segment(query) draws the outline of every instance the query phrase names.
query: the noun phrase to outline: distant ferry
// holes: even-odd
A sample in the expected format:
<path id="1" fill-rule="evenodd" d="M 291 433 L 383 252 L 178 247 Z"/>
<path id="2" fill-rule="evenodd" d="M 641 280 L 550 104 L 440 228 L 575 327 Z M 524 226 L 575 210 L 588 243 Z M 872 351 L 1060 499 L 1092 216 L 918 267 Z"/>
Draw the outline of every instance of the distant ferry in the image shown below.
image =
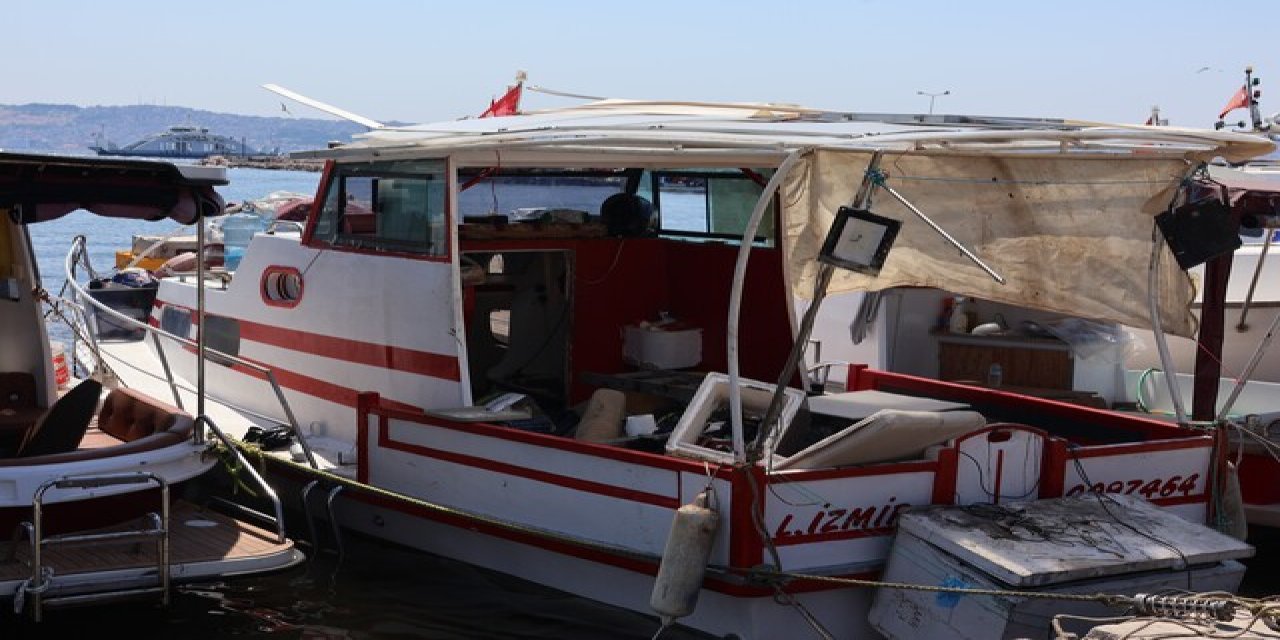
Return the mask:
<path id="1" fill-rule="evenodd" d="M 99 139 L 99 144 L 90 146 L 98 155 L 115 156 L 138 156 L 168 158 L 204 158 L 215 155 L 237 156 L 275 155 L 275 153 L 250 147 L 242 140 L 238 141 L 230 137 L 210 133 L 207 128 L 185 125 L 169 127 L 166 131 L 148 136 L 131 144 L 121 147 L 103 139 Z"/>

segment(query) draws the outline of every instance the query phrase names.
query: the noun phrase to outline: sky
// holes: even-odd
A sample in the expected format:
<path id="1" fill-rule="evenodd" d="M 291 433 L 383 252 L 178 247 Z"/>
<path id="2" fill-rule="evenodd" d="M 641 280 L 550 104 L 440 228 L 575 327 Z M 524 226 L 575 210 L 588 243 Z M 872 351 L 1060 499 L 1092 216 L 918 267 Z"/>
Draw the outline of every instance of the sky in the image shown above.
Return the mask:
<path id="1" fill-rule="evenodd" d="M 951 92 L 934 100 L 936 113 L 1047 117 L 1142 123 L 1156 104 L 1173 125 L 1208 127 L 1243 81 L 1243 69 L 1252 64 L 1261 80 L 1263 114 L 1280 112 L 1280 47 L 1274 46 L 1273 27 L 1280 3 L 1264 1 L 1216 3 L 1176 0 L 973 1 L 854 0 L 823 2 L 803 0 L 489 1 L 474 2 L 287 0 L 4 0 L 5 54 L 0 70 L 0 104 L 51 103 L 90 105 L 162 104 L 250 115 L 282 116 L 281 99 L 259 87 L 270 82 L 381 121 L 428 122 L 478 114 L 524 69 L 532 85 L 585 94 L 640 99 L 777 102 L 848 111 L 923 113 L 929 110 L 929 93 Z M 525 109 L 565 105 L 565 99 L 527 93 Z M 291 102 L 288 113 L 309 117 L 329 117 Z M 1273 75 L 1277 100 L 1269 100 Z"/>

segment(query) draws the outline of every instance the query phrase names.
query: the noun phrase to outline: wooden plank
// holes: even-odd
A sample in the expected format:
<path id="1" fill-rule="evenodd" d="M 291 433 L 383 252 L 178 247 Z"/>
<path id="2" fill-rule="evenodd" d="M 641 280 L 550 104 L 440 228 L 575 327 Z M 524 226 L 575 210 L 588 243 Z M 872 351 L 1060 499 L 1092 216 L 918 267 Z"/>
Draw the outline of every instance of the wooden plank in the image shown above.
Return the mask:
<path id="1" fill-rule="evenodd" d="M 258 557 L 292 549 L 293 542 L 277 543 L 272 533 L 217 512 L 179 501 L 173 504 L 170 519 L 171 534 L 170 545 L 171 564 L 181 564 Z M 145 568 L 156 564 L 156 544 L 150 540 L 137 541 L 63 545 L 45 548 L 44 559 L 46 564 L 53 567 L 56 576 L 129 568 Z M 0 563 L 0 581 L 25 578 L 30 575 L 30 544 L 25 540 L 20 542 L 14 560 Z M 133 522 L 128 525 L 114 526 L 99 531 L 117 531 L 142 528 L 150 523 Z"/>

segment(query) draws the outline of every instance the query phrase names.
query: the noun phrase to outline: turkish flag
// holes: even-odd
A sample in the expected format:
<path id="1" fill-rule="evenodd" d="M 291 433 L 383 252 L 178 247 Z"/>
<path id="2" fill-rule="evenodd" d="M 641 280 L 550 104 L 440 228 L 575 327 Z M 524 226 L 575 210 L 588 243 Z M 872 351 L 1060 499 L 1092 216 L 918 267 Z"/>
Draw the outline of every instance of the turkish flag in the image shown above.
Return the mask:
<path id="1" fill-rule="evenodd" d="M 497 116 L 503 116 L 516 115 L 518 112 L 519 103 L 522 91 L 522 82 L 510 87 L 502 97 L 492 101 L 489 107 L 478 117 L 483 118 Z"/>
<path id="2" fill-rule="evenodd" d="M 1232 110 L 1249 106 L 1249 95 L 1247 86 L 1242 86 L 1233 96 L 1224 108 L 1219 115 L 1220 119 Z"/>

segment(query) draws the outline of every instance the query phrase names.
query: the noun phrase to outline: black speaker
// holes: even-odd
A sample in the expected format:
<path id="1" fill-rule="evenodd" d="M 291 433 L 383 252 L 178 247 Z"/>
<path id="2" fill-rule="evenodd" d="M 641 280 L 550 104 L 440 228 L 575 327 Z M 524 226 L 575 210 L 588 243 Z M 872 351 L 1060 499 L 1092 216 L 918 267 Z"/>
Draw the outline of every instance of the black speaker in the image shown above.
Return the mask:
<path id="1" fill-rule="evenodd" d="M 1185 270 L 1227 253 L 1232 252 L 1241 246 L 1242 242 L 1239 236 L 1238 222 L 1232 220 L 1229 206 L 1215 196 L 1191 202 L 1158 215 L 1155 220 L 1180 267 Z"/>

